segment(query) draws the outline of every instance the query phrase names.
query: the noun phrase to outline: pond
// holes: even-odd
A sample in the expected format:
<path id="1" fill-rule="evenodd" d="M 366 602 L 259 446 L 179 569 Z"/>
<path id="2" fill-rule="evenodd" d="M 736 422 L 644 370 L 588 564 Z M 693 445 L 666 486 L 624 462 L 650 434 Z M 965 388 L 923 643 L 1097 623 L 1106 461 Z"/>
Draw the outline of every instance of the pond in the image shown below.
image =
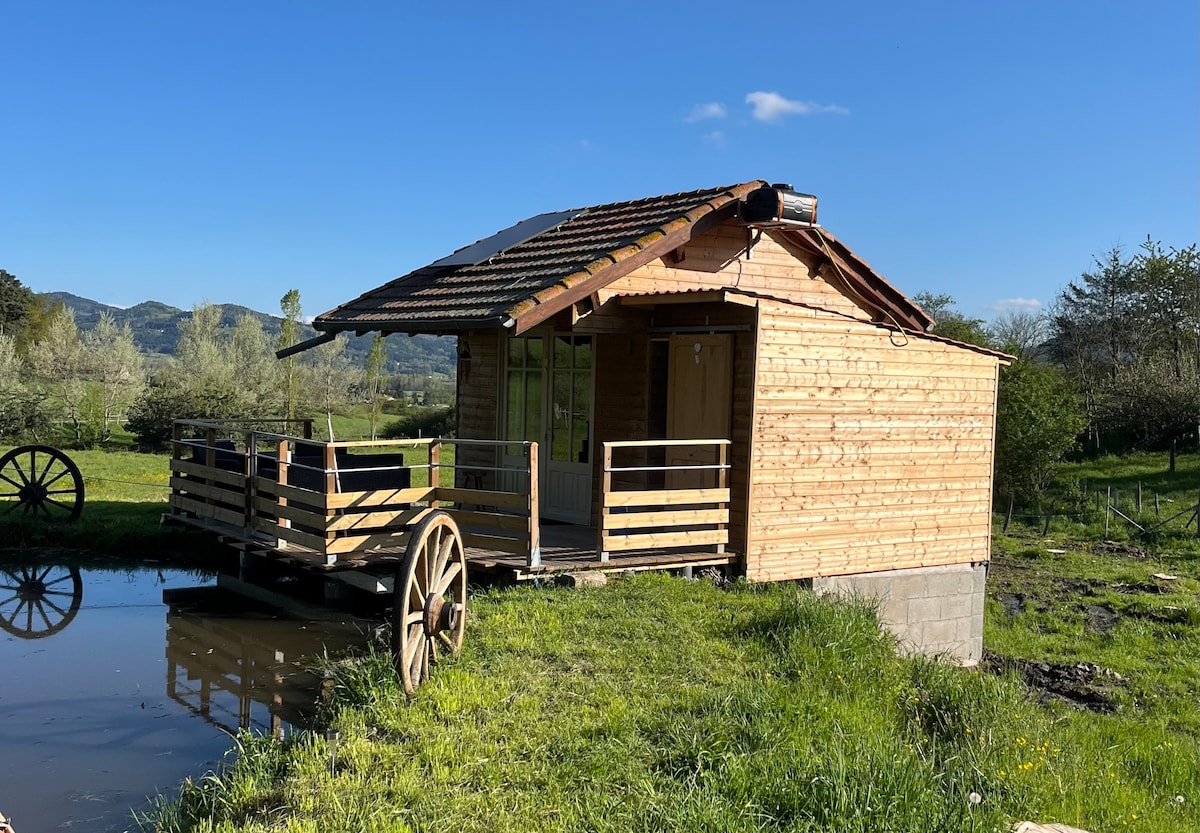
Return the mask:
<path id="1" fill-rule="evenodd" d="M 132 812 L 145 813 L 152 794 L 172 794 L 184 777 L 198 777 L 220 765 L 239 729 L 280 735 L 308 725 L 321 681 L 307 669 L 306 659 L 368 641 L 361 622 L 289 618 L 221 589 L 214 575 L 142 566 L 123 569 L 76 569 L 60 563 L 0 560 L 0 809 L 20 832 L 74 828 L 92 832 L 138 830 Z"/>

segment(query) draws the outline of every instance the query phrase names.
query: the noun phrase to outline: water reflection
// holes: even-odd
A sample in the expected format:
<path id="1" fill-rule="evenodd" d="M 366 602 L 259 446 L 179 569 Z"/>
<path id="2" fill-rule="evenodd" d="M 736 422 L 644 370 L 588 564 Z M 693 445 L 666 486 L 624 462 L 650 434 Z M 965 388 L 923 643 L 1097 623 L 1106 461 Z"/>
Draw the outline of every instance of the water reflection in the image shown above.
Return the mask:
<path id="1" fill-rule="evenodd" d="M 318 628 L 270 618 L 247 620 L 245 610 L 236 607 L 245 604 L 220 588 L 194 588 L 180 591 L 165 591 L 164 598 L 171 606 L 167 614 L 166 677 L 167 696 L 207 722 L 232 734 L 244 729 L 281 735 L 290 727 L 309 728 L 323 682 L 311 668 L 311 658 L 364 641 L 361 628 L 339 623 L 322 623 Z"/>
<path id="2" fill-rule="evenodd" d="M 30 639 L 47 637 L 64 629 L 76 616 L 82 602 L 82 578 L 78 568 L 58 565 L 44 566 L 35 564 L 0 570 L 0 628 L 20 638 Z"/>
<path id="3" fill-rule="evenodd" d="M 21 831 L 75 828 L 98 832 L 135 829 L 130 809 L 147 809 L 147 795 L 170 793 L 185 776 L 197 777 L 219 765 L 237 730 L 278 733 L 308 725 L 320 692 L 320 680 L 306 669 L 312 657 L 366 641 L 361 628 L 349 623 L 289 619 L 216 587 L 216 576 L 159 568 L 96 569 L 0 558 L 0 724 L 0 807 Z"/>

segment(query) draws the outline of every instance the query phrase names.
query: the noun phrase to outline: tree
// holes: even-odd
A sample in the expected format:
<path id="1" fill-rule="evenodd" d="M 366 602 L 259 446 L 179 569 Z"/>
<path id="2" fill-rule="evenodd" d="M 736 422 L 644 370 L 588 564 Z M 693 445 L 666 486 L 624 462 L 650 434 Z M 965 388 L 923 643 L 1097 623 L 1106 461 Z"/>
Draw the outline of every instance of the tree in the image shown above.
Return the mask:
<path id="1" fill-rule="evenodd" d="M 27 436 L 32 437 L 35 441 L 50 428 L 50 416 L 45 404 L 45 398 L 39 391 L 22 381 L 25 366 L 18 352 L 16 338 L 0 331 L 0 438 L 7 440 L 17 440 Z"/>
<path id="2" fill-rule="evenodd" d="M 280 350 L 293 346 L 299 342 L 302 312 L 299 291 L 291 288 L 281 299 L 281 309 L 283 316 L 276 348 Z M 285 414 L 288 419 L 296 419 L 297 403 L 301 388 L 302 376 L 302 368 L 294 354 L 281 360 L 280 364 L 282 383 L 285 400 Z"/>
<path id="3" fill-rule="evenodd" d="M 1065 453 L 1072 448 L 1087 422 L 1078 395 L 1059 368 L 1019 359 L 1001 372 L 996 423 L 997 430 L 995 464 L 996 487 L 1000 492 L 1013 494 L 1021 500 L 1035 504 L 1040 501 Z"/>
<path id="4" fill-rule="evenodd" d="M 1184 249 L 1168 249 L 1148 237 L 1136 255 L 1126 258 L 1117 247 L 1095 260 L 1096 268 L 1068 286 L 1058 297 L 1052 313 L 1052 352 L 1082 394 L 1087 405 L 1094 448 L 1099 448 L 1102 431 L 1124 443 L 1147 446 L 1167 445 L 1174 450 L 1179 440 L 1192 433 L 1192 429 L 1164 428 L 1164 422 L 1142 411 L 1141 404 L 1152 402 L 1169 409 L 1188 401 L 1190 387 L 1194 382 L 1196 358 L 1200 356 L 1200 268 L 1195 244 Z M 1166 421 L 1176 426 L 1181 424 L 1175 417 Z"/>
<path id="5" fill-rule="evenodd" d="M 309 375 L 309 394 L 314 406 L 330 416 L 334 410 L 348 401 L 350 391 L 358 384 L 361 374 L 354 371 L 345 353 L 346 339 L 342 334 L 333 340 L 320 345 L 310 351 L 311 363 Z"/>
<path id="6" fill-rule="evenodd" d="M 912 298 L 935 322 L 928 332 L 951 340 L 983 346 L 990 346 L 988 334 L 982 319 L 969 318 L 954 309 L 954 300 L 950 295 L 944 294 L 934 295 L 928 292 L 918 292 Z"/>
<path id="7" fill-rule="evenodd" d="M 1106 429 L 1132 437 L 1135 444 L 1150 448 L 1166 447 L 1169 451 L 1169 472 L 1175 472 L 1179 441 L 1195 434 L 1200 418 L 1200 372 L 1195 355 L 1164 353 L 1158 357 L 1147 359 L 1137 365 L 1118 369 L 1116 376 L 1102 389 L 1095 416 L 1099 424 Z"/>
<path id="8" fill-rule="evenodd" d="M 22 284 L 20 280 L 6 270 L 0 269 L 0 332 L 19 339 L 23 333 L 30 308 L 34 302 L 33 292 Z"/>
<path id="9" fill-rule="evenodd" d="M 371 439 L 375 439 L 377 435 L 377 429 L 381 408 L 385 383 L 383 370 L 385 361 L 384 344 L 385 335 L 378 332 L 373 340 L 371 350 L 367 357 L 366 366 L 366 380 L 367 394 L 370 405 L 370 421 Z"/>
<path id="10" fill-rule="evenodd" d="M 34 374 L 53 391 L 56 407 L 50 410 L 71 423 L 76 443 L 83 443 L 85 439 L 83 406 L 87 393 L 86 386 L 87 356 L 72 310 L 63 307 L 51 319 L 44 339 L 34 344 L 29 351 L 28 362 Z"/>
<path id="11" fill-rule="evenodd" d="M 988 327 L 988 341 L 1002 351 L 1023 359 L 1033 359 L 1039 355 L 1043 346 L 1049 337 L 1049 322 L 1045 315 L 1024 311 L 1017 311 L 1001 314 Z"/>
<path id="12" fill-rule="evenodd" d="M 110 426 L 118 414 L 122 414 L 137 398 L 146 383 L 142 357 L 134 342 L 132 331 L 128 325 L 119 328 L 111 314 L 103 312 L 95 328 L 83 334 L 82 343 L 86 357 L 83 366 L 87 377 L 95 384 L 98 400 L 101 442 L 110 437 Z"/>

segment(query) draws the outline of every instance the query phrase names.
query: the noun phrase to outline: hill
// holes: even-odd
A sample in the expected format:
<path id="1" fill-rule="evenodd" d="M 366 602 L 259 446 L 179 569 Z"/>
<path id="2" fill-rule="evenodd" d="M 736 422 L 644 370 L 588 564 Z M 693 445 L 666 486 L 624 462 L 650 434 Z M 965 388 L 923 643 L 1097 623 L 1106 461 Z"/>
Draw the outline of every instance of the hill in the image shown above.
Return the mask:
<path id="1" fill-rule="evenodd" d="M 173 355 L 178 345 L 181 323 L 189 319 L 193 313 L 151 299 L 128 308 L 112 306 L 66 292 L 50 292 L 43 295 L 60 302 L 74 311 L 77 323 L 81 330 L 88 330 L 94 327 L 104 312 L 110 313 L 118 325 L 128 325 L 139 349 L 149 355 Z M 392 336 L 385 340 L 388 372 L 453 378 L 456 359 L 454 338 L 419 335 L 414 337 Z M 223 326 L 232 327 L 241 316 L 248 314 L 255 316 L 272 339 L 278 336 L 283 318 L 258 312 L 237 304 L 215 304 L 221 310 Z M 347 344 L 347 354 L 355 364 L 363 364 L 370 350 L 373 335 L 351 337 Z M 315 331 L 305 327 L 304 339 L 315 335 Z"/>

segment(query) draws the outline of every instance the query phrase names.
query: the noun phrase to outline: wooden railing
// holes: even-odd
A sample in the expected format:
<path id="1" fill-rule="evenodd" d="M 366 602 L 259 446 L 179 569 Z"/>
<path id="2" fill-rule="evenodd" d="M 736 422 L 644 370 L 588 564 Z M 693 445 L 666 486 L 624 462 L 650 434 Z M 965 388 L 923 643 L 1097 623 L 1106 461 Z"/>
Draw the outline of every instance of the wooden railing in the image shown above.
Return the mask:
<path id="1" fill-rule="evenodd" d="M 380 550 L 403 551 L 411 527 L 435 509 L 447 510 L 461 526 L 465 546 L 524 555 L 530 567 L 540 563 L 537 487 L 537 444 L 436 438 L 413 440 L 321 442 L 304 435 L 299 437 L 231 423 L 178 419 L 173 427 L 171 511 L 231 525 L 280 549 L 294 549 L 333 565 L 347 557 Z M 523 458 L 519 467 L 457 466 L 457 449 L 465 446 L 486 447 L 497 460 L 501 446 L 521 448 Z M 516 482 L 513 490 L 480 487 L 484 475 L 497 482 Z M 466 476 L 458 486 L 460 468 L 474 476 L 474 488 Z M 413 460 L 404 459 L 407 448 Z"/>
<path id="2" fill-rule="evenodd" d="M 724 553 L 729 541 L 729 515 L 728 452 L 731 441 L 723 439 L 604 442 L 597 552 L 601 561 L 608 561 L 611 553 L 654 550 L 673 551 L 712 548 L 713 552 Z M 620 466 L 614 464 L 614 455 L 633 457 L 632 462 L 622 459 Z"/>

